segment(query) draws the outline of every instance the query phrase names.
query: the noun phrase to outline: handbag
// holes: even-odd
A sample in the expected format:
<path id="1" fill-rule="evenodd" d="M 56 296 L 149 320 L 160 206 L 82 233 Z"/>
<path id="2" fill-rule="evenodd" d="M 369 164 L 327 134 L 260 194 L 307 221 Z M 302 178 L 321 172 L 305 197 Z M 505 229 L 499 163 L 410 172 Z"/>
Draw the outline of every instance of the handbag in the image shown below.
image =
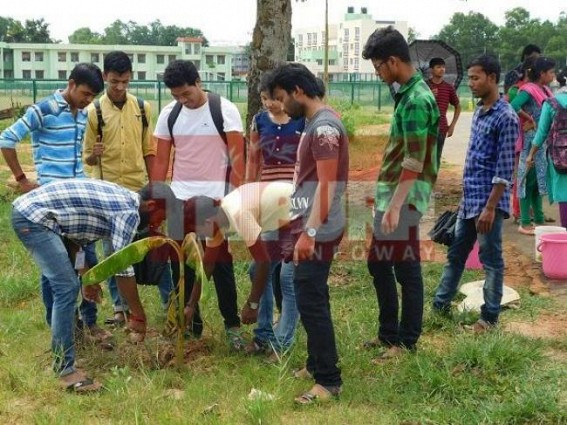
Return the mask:
<path id="1" fill-rule="evenodd" d="M 439 216 L 435 223 L 433 227 L 428 234 L 434 242 L 448 246 L 449 246 L 454 242 L 455 229 L 457 218 L 457 211 L 446 211 Z"/>
<path id="2" fill-rule="evenodd" d="M 141 285 L 148 285 L 155 286 L 159 285 L 162 276 L 166 269 L 169 265 L 170 251 L 169 245 L 165 244 L 148 252 L 142 261 L 133 265 L 134 270 L 137 283 Z M 143 239 L 155 235 L 146 229 L 138 232 L 134 239 L 134 241 Z"/>

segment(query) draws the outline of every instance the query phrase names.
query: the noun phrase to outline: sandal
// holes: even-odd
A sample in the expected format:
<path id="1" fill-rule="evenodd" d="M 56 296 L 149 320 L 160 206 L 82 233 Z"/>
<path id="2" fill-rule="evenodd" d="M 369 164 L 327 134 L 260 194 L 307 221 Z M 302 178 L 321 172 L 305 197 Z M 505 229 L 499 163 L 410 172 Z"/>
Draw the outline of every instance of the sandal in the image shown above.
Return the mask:
<path id="1" fill-rule="evenodd" d="M 240 351 L 244 350 L 246 346 L 246 342 L 242 335 L 244 331 L 239 327 L 230 328 L 226 329 L 227 342 L 232 350 L 236 351 Z"/>
<path id="2" fill-rule="evenodd" d="M 319 384 L 315 384 L 310 390 L 302 394 L 294 399 L 295 403 L 302 405 L 307 405 L 316 403 L 321 402 L 326 402 L 338 397 L 342 389 L 341 386 L 325 387 Z"/>
<path id="3" fill-rule="evenodd" d="M 362 348 L 367 349 L 373 349 L 383 347 L 389 348 L 392 345 L 385 342 L 384 342 L 377 337 L 377 338 L 370 340 L 366 341 L 362 344 Z"/>
<path id="4" fill-rule="evenodd" d="M 391 347 L 378 357 L 373 359 L 370 363 L 377 365 L 382 364 L 383 362 L 397 358 L 403 355 L 405 350 L 402 347 L 398 346 L 391 346 Z"/>
<path id="5" fill-rule="evenodd" d="M 126 320 L 129 316 L 129 313 L 121 312 L 115 312 L 113 317 L 111 318 L 107 318 L 104 323 L 107 325 L 109 325 L 117 327 L 121 327 L 125 325 L 126 321 Z"/>
<path id="6" fill-rule="evenodd" d="M 518 232 L 525 235 L 529 235 L 531 236 L 535 234 L 535 231 L 533 227 L 527 228 L 520 225 L 518 228 Z"/>
<path id="7" fill-rule="evenodd" d="M 61 378 L 60 379 L 61 384 L 66 391 L 75 393 L 80 394 L 90 393 L 99 391 L 102 387 L 101 383 L 93 379 L 86 376 L 82 373 L 78 371 L 74 372 Z"/>
<path id="8" fill-rule="evenodd" d="M 556 222 L 556 219 L 555 219 L 551 217 L 545 216 L 544 219 L 545 222 L 548 223 L 552 223 Z"/>

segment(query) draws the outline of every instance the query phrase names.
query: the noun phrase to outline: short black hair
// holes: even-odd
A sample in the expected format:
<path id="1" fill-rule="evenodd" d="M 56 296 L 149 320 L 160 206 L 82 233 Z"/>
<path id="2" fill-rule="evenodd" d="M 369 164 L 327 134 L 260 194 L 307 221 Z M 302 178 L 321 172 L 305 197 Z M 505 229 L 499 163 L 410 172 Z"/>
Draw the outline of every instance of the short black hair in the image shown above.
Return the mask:
<path id="1" fill-rule="evenodd" d="M 216 216 L 219 212 L 220 204 L 218 200 L 205 196 L 195 196 L 184 201 L 184 208 L 183 206 L 184 216 L 185 228 L 193 228 L 205 224 L 206 220 Z"/>
<path id="2" fill-rule="evenodd" d="M 496 78 L 496 83 L 498 83 L 500 79 L 501 68 L 500 64 L 498 60 L 494 55 L 486 54 L 481 55 L 476 57 L 467 65 L 467 69 L 472 67 L 477 66 L 481 67 L 484 72 L 488 75 L 495 74 Z"/>
<path id="3" fill-rule="evenodd" d="M 121 51 L 112 51 L 105 55 L 104 59 L 104 63 L 103 67 L 104 73 L 113 72 L 120 74 L 127 72 L 132 72 L 132 63 L 129 56 L 125 52 Z"/>
<path id="4" fill-rule="evenodd" d="M 295 63 L 288 63 L 279 66 L 272 72 L 271 77 L 268 83 L 269 92 L 273 96 L 274 89 L 278 87 L 290 94 L 298 87 L 302 89 L 306 96 L 310 98 L 321 97 L 321 90 L 318 84 L 316 76 L 303 64 Z"/>
<path id="5" fill-rule="evenodd" d="M 529 80 L 533 82 L 538 80 L 543 72 L 546 72 L 554 68 L 556 64 L 555 60 L 544 56 L 540 56 L 534 59 L 533 65 L 527 72 Z"/>
<path id="6" fill-rule="evenodd" d="M 326 93 L 326 88 L 324 80 L 318 77 L 316 78 L 319 91 L 319 96 L 320 98 L 324 98 Z"/>
<path id="7" fill-rule="evenodd" d="M 172 219 L 182 213 L 182 202 L 176 198 L 170 186 L 165 183 L 156 181 L 148 183 L 141 189 L 137 192 L 141 201 L 156 201 L 157 208 L 165 210 L 169 224 L 178 221 L 174 219 Z M 150 212 L 145 212 L 140 214 L 140 223 L 139 228 L 143 229 L 148 226 L 150 219 Z"/>
<path id="8" fill-rule="evenodd" d="M 166 86 L 171 89 L 185 85 L 185 84 L 193 86 L 201 79 L 198 71 L 193 62 L 186 60 L 174 60 L 168 64 L 164 72 L 163 80 Z"/>
<path id="9" fill-rule="evenodd" d="M 433 68 L 438 65 L 444 65 L 446 64 L 444 59 L 440 57 L 434 57 L 436 58 L 432 58 L 429 62 L 429 68 Z"/>
<path id="10" fill-rule="evenodd" d="M 104 87 L 104 83 L 101 71 L 99 67 L 94 64 L 90 63 L 79 63 L 74 67 L 69 76 L 69 80 L 73 80 L 77 86 L 80 85 L 86 85 L 96 94 L 100 93 Z"/>
<path id="11" fill-rule="evenodd" d="M 365 59 L 373 59 L 386 60 L 390 57 L 394 56 L 407 63 L 411 63 L 408 44 L 402 34 L 391 25 L 387 27 L 375 30 L 369 37 L 363 49 L 362 56 Z"/>
<path id="12" fill-rule="evenodd" d="M 534 54 L 535 53 L 540 54 L 543 52 L 542 51 L 537 45 L 533 44 L 529 44 L 524 47 L 522 51 L 521 60 L 522 62 L 528 57 Z"/>

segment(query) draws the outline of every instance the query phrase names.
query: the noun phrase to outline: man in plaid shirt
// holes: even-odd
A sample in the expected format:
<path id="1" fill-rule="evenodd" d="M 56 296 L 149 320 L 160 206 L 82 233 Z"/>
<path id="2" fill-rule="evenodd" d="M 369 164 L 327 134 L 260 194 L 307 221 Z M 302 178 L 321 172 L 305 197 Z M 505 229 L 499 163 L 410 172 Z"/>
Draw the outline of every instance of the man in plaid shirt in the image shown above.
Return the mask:
<path id="1" fill-rule="evenodd" d="M 13 203 L 12 225 L 18 237 L 33 257 L 42 272 L 51 282 L 54 301 L 51 327 L 52 335 L 52 349 L 54 356 L 54 369 L 64 386 L 77 392 L 97 390 L 101 384 L 86 377 L 74 367 L 75 356 L 73 332 L 76 300 L 81 286 L 77 272 L 84 268 L 84 252 L 82 247 L 100 239 L 109 239 L 115 252 L 128 245 L 133 239 L 139 227 L 145 227 L 149 220 L 149 213 L 156 205 L 155 200 L 141 200 L 138 194 L 112 183 L 88 179 L 69 179 L 49 183 L 17 198 Z M 137 291 L 133 268 L 131 266 L 117 275 L 118 285 L 132 312 L 128 326 L 133 331 L 144 335 L 146 329 L 145 316 Z M 82 288 L 84 297 L 92 301 L 99 301 L 101 288 L 98 284 Z M 160 214 L 154 214 L 154 218 L 159 219 Z"/>
<path id="2" fill-rule="evenodd" d="M 416 72 L 411 62 L 407 42 L 397 30 L 391 26 L 375 31 L 369 38 L 362 53 L 363 58 L 371 60 L 378 76 L 387 84 L 400 83 L 400 88 L 395 97 L 395 108 L 391 124 L 390 136 L 376 186 L 374 232 L 368 258 L 368 266 L 376 291 L 380 310 L 378 336 L 375 340 L 369 341 L 364 346 L 371 347 L 383 346 L 388 348 L 374 363 L 397 356 L 408 350 L 414 350 L 422 328 L 423 306 L 423 283 L 420 260 L 419 233 L 419 222 L 422 215 L 426 213 L 432 188 L 437 176 L 438 166 L 436 159 L 438 126 L 440 115 L 434 96 L 420 74 Z M 401 320 L 399 319 L 397 285 L 398 280 L 402 289 Z"/>
<path id="3" fill-rule="evenodd" d="M 486 275 L 483 291 L 484 297 L 480 318 L 473 327 L 474 332 L 483 332 L 494 326 L 498 320 L 503 289 L 504 262 L 502 255 L 502 230 L 503 220 L 509 217 L 510 205 L 510 192 L 514 163 L 514 147 L 520 131 L 519 120 L 513 109 L 499 94 L 498 85 L 500 73 L 500 64 L 494 56 L 482 55 L 472 61 L 467 67 L 469 83 L 473 96 L 481 99 L 474 114 L 471 129 L 471 133 L 463 177 L 463 197 L 460 204 L 455 231 L 455 239 L 448 251 L 446 264 L 433 302 L 434 310 L 443 313 L 450 313 L 450 304 L 456 293 L 466 260 L 478 237 L 480 261 L 483 265 Z"/>

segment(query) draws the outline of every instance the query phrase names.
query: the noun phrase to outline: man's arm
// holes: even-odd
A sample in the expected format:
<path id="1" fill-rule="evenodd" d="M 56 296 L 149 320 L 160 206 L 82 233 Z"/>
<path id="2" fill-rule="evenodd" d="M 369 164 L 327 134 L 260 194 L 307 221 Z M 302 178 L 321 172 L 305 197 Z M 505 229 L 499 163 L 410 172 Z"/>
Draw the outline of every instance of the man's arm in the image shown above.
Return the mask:
<path id="1" fill-rule="evenodd" d="M 150 178 L 151 181 L 165 181 L 169 167 L 172 144 L 171 140 L 166 140 L 158 138 L 157 141 L 157 153 L 153 161 L 153 164 L 151 169 Z M 146 166 L 148 165 L 146 162 Z"/>
<path id="2" fill-rule="evenodd" d="M 236 131 L 226 132 L 227 142 L 227 147 L 229 159 L 231 166 L 230 182 L 235 188 L 240 186 L 243 182 L 245 175 L 244 145 L 244 139 L 242 133 Z"/>
<path id="3" fill-rule="evenodd" d="M 156 154 L 157 148 L 157 144 L 156 140 L 153 136 L 153 123 L 151 111 L 151 107 L 150 102 L 144 101 L 144 107 L 147 123 L 148 121 L 148 126 L 142 129 L 142 151 L 144 159 L 147 175 L 149 180 L 154 165 L 154 161 Z"/>
<path id="4" fill-rule="evenodd" d="M 336 188 L 338 172 L 338 158 L 318 160 L 316 162 L 318 181 L 313 201 L 311 212 L 305 224 L 306 227 L 318 229 L 328 216 L 331 208 Z M 294 262 L 310 259 L 314 253 L 315 239 L 310 237 L 304 232 L 302 232 L 296 244 L 294 252 Z"/>
<path id="5" fill-rule="evenodd" d="M 454 107 L 454 113 L 450 124 L 448 128 L 447 137 L 451 137 L 453 135 L 455 127 L 461 112 L 461 107 L 460 103 L 457 103 Z"/>
<path id="6" fill-rule="evenodd" d="M 256 130 L 251 130 L 248 151 L 248 155 L 246 163 L 246 176 L 245 181 L 249 183 L 257 181 L 260 170 L 261 160 L 261 151 L 259 143 L 260 139 L 259 134 Z"/>
<path id="7" fill-rule="evenodd" d="M 104 145 L 98 134 L 98 119 L 94 105 L 90 104 L 88 111 L 88 115 L 83 144 L 83 157 L 86 164 L 90 166 L 94 166 L 98 164 L 98 162 L 102 155 L 104 150 Z"/>

